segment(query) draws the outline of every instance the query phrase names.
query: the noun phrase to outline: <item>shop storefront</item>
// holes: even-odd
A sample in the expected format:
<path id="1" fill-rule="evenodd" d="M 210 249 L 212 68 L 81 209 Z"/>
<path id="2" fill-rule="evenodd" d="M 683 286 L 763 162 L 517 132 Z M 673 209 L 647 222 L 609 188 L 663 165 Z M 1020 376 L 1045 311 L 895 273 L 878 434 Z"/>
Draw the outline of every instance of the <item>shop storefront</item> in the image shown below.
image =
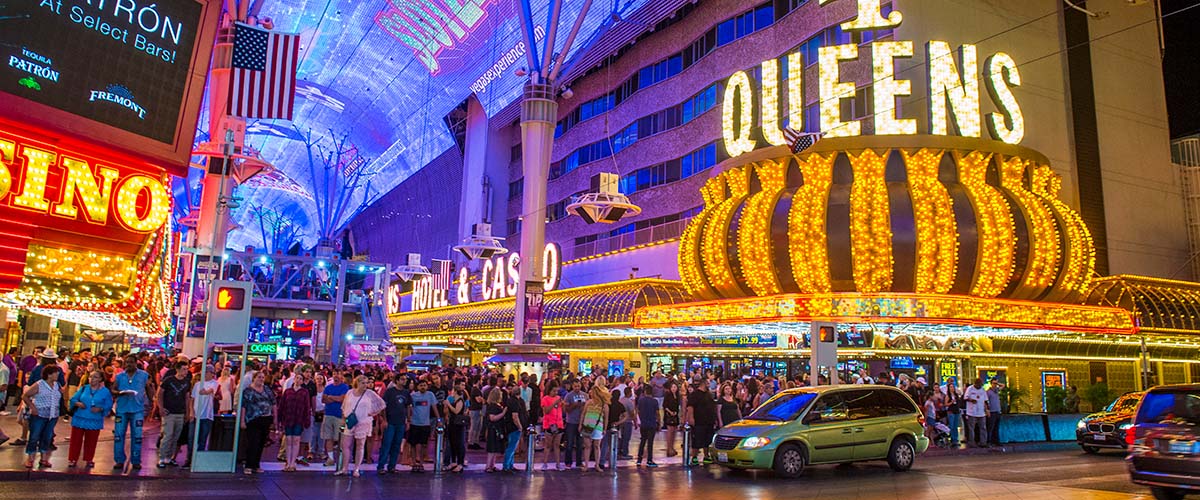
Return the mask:
<path id="1" fill-rule="evenodd" d="M 10 5 L 0 39 L 0 117 L 0 304 L 30 317 L 51 318 L 52 323 L 25 329 L 22 349 L 61 342 L 64 347 L 78 347 L 54 336 L 54 320 L 83 325 L 95 330 L 129 334 L 122 344 L 152 346 L 171 330 L 173 257 L 179 246 L 171 229 L 171 176 L 186 176 L 219 9 L 216 2 L 160 2 L 155 13 L 171 24 L 158 34 L 137 34 L 140 46 L 89 28 L 91 21 L 121 33 L 130 23 L 117 11 L 90 3 L 75 7 L 70 16 L 44 1 Z M 155 48 L 158 55 L 146 53 L 146 46 Z"/>

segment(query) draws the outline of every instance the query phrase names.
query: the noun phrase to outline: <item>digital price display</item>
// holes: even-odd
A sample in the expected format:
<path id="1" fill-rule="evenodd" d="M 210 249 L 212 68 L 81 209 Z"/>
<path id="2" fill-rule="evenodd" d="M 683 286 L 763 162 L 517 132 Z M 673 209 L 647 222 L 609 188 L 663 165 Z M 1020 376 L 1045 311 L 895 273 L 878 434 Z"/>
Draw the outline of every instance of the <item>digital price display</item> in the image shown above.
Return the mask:
<path id="1" fill-rule="evenodd" d="M 214 30 L 206 0 L 1 0 L 0 5 L 0 91 L 70 114 L 58 120 L 30 110 L 12 109 L 4 113 L 51 129 L 68 130 L 82 136 L 81 126 L 71 123 L 70 115 L 113 127 L 159 144 L 157 148 L 167 148 L 185 140 L 189 149 L 194 130 L 180 129 L 193 127 L 208 60 L 209 48 L 198 44 L 211 42 Z M 92 133 L 88 138 L 135 150 L 146 148 L 114 136 Z"/>

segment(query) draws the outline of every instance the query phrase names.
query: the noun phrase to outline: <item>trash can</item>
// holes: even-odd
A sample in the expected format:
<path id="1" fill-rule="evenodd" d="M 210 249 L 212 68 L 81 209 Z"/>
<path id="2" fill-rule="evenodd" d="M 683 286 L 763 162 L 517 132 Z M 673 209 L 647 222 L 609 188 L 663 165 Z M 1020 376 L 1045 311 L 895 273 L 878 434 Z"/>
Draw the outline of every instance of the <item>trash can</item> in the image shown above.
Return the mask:
<path id="1" fill-rule="evenodd" d="M 222 415 L 216 415 L 214 419 L 208 450 L 213 451 L 232 451 L 234 448 L 234 442 L 237 423 L 236 415 L 232 414 L 224 414 Z"/>

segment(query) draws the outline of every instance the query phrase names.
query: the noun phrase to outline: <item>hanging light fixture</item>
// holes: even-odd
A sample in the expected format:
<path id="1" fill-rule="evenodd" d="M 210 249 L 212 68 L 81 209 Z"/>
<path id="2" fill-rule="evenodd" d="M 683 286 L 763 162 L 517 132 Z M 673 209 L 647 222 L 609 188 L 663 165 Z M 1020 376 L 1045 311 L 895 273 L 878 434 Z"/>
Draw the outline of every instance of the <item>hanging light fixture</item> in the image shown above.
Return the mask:
<path id="1" fill-rule="evenodd" d="M 392 271 L 401 280 L 407 282 L 415 278 L 420 278 L 431 275 L 427 267 L 421 265 L 421 255 L 417 253 L 409 253 L 407 256 L 407 264 L 398 267 Z"/>
<path id="2" fill-rule="evenodd" d="M 466 238 L 463 239 L 461 244 L 454 247 L 454 250 L 459 252 L 467 258 L 471 260 L 480 259 L 488 259 L 496 255 L 503 255 L 509 251 L 500 243 L 505 239 L 491 235 L 491 225 L 484 223 L 472 224 L 472 234 Z"/>

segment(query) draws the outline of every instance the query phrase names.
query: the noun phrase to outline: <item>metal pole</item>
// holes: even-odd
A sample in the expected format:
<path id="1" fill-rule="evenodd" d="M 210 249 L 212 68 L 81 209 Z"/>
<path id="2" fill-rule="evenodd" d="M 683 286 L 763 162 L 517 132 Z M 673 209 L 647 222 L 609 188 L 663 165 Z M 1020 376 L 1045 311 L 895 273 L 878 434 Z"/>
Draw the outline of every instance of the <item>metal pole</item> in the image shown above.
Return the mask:
<path id="1" fill-rule="evenodd" d="M 686 423 L 683 427 L 683 434 L 681 444 L 682 444 L 683 468 L 691 468 L 691 442 L 690 444 L 691 438 L 690 433 L 691 425 Z"/>
<path id="2" fill-rule="evenodd" d="M 617 475 L 617 469 L 619 432 L 618 428 L 609 429 L 609 436 L 610 440 L 609 445 L 609 463 L 608 463 L 610 470 L 613 475 Z"/>
<path id="3" fill-rule="evenodd" d="M 531 425 L 525 429 L 528 436 L 527 442 L 526 465 L 526 474 L 532 474 L 534 469 L 535 442 L 538 434 L 537 429 Z"/>
<path id="4" fill-rule="evenodd" d="M 243 339 L 241 346 L 242 350 L 241 362 L 239 368 L 238 387 L 236 399 L 234 403 L 235 412 L 233 450 L 230 473 L 236 472 L 238 458 L 241 424 L 241 420 L 244 410 L 240 405 L 246 385 L 242 383 L 245 376 L 247 359 L 248 359 L 248 348 L 246 340 Z"/>
<path id="5" fill-rule="evenodd" d="M 443 473 L 443 465 L 444 451 L 443 449 L 445 429 L 443 420 L 439 417 L 436 422 L 436 439 L 435 458 L 434 471 L 436 477 L 440 477 Z"/>

